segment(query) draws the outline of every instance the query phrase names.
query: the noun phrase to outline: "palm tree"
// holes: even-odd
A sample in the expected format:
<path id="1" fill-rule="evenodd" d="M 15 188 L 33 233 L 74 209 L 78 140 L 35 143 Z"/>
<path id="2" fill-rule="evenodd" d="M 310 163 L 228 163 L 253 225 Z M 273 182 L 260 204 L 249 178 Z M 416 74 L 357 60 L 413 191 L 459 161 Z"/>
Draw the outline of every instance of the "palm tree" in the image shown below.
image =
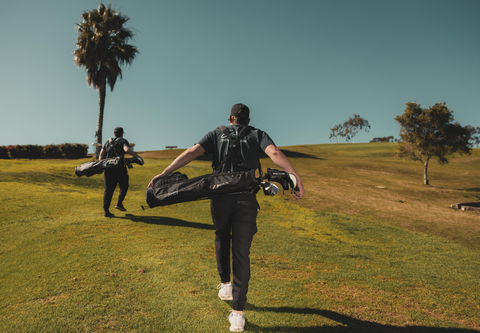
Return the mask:
<path id="1" fill-rule="evenodd" d="M 112 92 L 118 76 L 122 77 L 121 65 L 130 65 L 138 52 L 137 47 L 127 44 L 135 35 L 132 30 L 124 27 L 124 25 L 130 18 L 125 16 L 111 8 L 111 4 L 107 7 L 101 3 L 97 9 L 83 12 L 81 16 L 82 22 L 76 24 L 78 35 L 76 45 L 77 48 L 74 53 L 74 62 L 79 67 L 84 66 L 87 73 L 87 81 L 88 85 L 99 91 L 99 112 L 97 130 L 95 134 L 97 143 L 102 143 L 102 133 L 107 82 Z M 101 147 L 97 145 L 96 150 L 96 157 L 98 158 Z"/>

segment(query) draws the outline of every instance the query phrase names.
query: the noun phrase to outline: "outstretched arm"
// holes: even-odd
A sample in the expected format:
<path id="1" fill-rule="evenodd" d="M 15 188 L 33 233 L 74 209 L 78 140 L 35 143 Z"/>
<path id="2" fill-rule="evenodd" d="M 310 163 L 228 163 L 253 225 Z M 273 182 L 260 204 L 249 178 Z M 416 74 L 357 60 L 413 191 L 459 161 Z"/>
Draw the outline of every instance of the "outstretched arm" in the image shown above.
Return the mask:
<path id="1" fill-rule="evenodd" d="M 296 199 L 301 199 L 304 194 L 304 188 L 300 177 L 287 157 L 274 145 L 270 144 L 265 150 L 265 152 L 276 165 L 280 168 L 296 176 L 298 191 L 295 191 Z"/>
<path id="2" fill-rule="evenodd" d="M 153 185 L 157 179 L 165 175 L 169 174 L 186 165 L 196 158 L 200 156 L 206 152 L 200 144 L 196 144 L 196 145 L 186 150 L 181 154 L 160 174 L 156 176 L 152 179 L 148 185 L 148 188 L 153 186 Z"/>
<path id="3" fill-rule="evenodd" d="M 139 155 L 132 150 L 129 146 L 125 145 L 123 148 L 125 152 L 126 153 L 132 156 L 136 157 L 140 157 Z"/>

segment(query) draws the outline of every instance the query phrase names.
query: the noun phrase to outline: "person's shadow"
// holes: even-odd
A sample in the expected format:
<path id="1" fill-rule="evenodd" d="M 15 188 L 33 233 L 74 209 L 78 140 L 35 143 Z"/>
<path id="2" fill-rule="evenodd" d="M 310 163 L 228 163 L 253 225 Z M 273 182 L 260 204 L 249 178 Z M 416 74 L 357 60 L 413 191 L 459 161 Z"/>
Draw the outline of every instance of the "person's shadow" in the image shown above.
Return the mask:
<path id="1" fill-rule="evenodd" d="M 253 304 L 247 303 L 245 307 L 245 311 L 266 312 L 270 312 L 286 314 L 312 314 L 321 316 L 342 324 L 337 326 L 320 326 L 300 327 L 282 326 L 279 322 L 279 325 L 271 327 L 264 327 L 248 321 L 248 316 L 246 320 L 245 331 L 252 332 L 291 332 L 312 333 L 316 332 L 327 333 L 372 333 L 376 332 L 387 333 L 469 333 L 478 332 L 477 330 L 467 329 L 445 328 L 441 328 L 421 326 L 409 326 L 401 327 L 389 325 L 385 325 L 373 322 L 356 319 L 333 311 L 308 308 L 278 307 L 257 307 Z"/>
<path id="2" fill-rule="evenodd" d="M 190 227 L 191 228 L 203 229 L 214 230 L 213 224 L 207 224 L 194 222 L 190 222 L 178 219 L 168 217 L 154 216 L 138 216 L 131 214 L 125 214 L 125 217 L 118 217 L 122 219 L 127 219 L 136 222 L 140 222 L 150 224 L 170 226 Z"/>

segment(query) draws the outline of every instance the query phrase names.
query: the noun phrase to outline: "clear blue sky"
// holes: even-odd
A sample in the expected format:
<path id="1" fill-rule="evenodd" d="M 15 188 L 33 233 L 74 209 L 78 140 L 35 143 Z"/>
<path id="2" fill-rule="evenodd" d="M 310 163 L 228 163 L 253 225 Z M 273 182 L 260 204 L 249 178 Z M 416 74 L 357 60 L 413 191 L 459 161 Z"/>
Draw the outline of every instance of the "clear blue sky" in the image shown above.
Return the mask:
<path id="1" fill-rule="evenodd" d="M 136 151 L 164 149 L 168 144 L 186 148 L 197 142 L 206 132 L 226 123 L 231 105 L 242 102 L 251 108 L 251 124 L 268 132 L 279 146 L 327 143 L 331 128 L 357 113 L 369 121 L 372 131 L 358 134 L 354 142 L 369 142 L 373 137 L 398 136 L 399 128 L 393 118 L 405 111 L 405 102 L 416 101 L 426 108 L 438 102 L 446 102 L 461 125 L 480 126 L 480 1 L 476 0 L 339 0 L 292 0 L 288 1 L 272 0 L 237 1 L 213 0 L 124 1 L 112 0 L 112 5 L 131 19 L 126 25 L 138 31 L 134 43 L 140 52 L 131 67 L 125 68 L 112 93 L 107 93 L 105 113 L 104 140 L 113 135 L 114 126 L 124 126 L 127 140 L 136 144 Z M 1 0 L 0 23 L 0 106 L 1 118 L 0 145 L 27 144 L 93 143 L 98 117 L 98 92 L 87 86 L 85 70 L 74 65 L 73 55 L 77 33 L 75 27 L 83 11 L 97 8 L 100 1 L 78 0 Z"/>

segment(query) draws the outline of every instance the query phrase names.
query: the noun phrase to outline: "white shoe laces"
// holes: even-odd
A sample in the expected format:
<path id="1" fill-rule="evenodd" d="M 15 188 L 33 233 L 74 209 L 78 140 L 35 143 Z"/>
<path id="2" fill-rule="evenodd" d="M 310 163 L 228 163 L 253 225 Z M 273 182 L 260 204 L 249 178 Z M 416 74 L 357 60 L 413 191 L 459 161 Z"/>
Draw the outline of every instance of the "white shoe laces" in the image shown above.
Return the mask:
<path id="1" fill-rule="evenodd" d="M 217 289 L 221 289 L 231 286 L 230 282 L 229 284 L 225 284 L 225 285 L 221 283 L 217 286 Z"/>

